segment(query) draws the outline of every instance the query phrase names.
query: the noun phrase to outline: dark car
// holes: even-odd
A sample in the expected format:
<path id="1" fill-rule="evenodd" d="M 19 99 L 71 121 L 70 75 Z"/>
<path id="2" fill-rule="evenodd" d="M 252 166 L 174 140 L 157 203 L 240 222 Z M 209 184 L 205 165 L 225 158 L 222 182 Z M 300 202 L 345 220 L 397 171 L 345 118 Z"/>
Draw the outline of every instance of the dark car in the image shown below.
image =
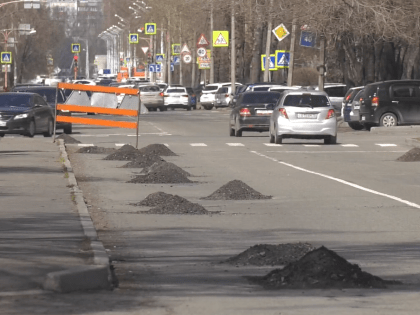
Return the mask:
<path id="1" fill-rule="evenodd" d="M 116 82 L 114 80 L 110 79 L 102 79 L 96 83 L 97 85 L 102 86 L 109 86 L 111 83 Z"/>
<path id="2" fill-rule="evenodd" d="M 360 115 L 359 110 L 360 112 L 360 107 L 361 99 L 363 95 L 364 87 L 356 87 L 350 89 L 347 93 L 343 101 L 342 110 L 342 114 L 344 122 L 347 122 L 350 128 L 354 130 L 361 130 L 365 127 L 359 122 Z"/>
<path id="3" fill-rule="evenodd" d="M 25 92 L 36 93 L 42 97 L 52 109 L 54 115 L 55 115 L 56 97 L 57 89 L 54 87 L 43 86 L 39 87 L 34 86 L 32 87 L 25 87 L 15 86 L 12 91 L 22 93 L 20 92 Z M 57 122 L 56 129 L 63 129 L 63 132 L 67 134 L 72 134 L 72 123 L 67 123 Z M 57 104 L 64 104 L 67 97 L 65 95 L 63 90 L 59 89 L 57 96 Z M 57 114 L 58 115 L 70 116 L 72 114 L 70 112 L 66 112 L 58 111 Z"/>
<path id="4" fill-rule="evenodd" d="M 261 132 L 269 130 L 269 124 L 271 115 L 276 104 L 280 98 L 281 94 L 277 92 L 246 92 L 239 95 L 237 102 L 230 115 L 229 128 L 229 132 L 230 136 L 242 137 L 242 131 L 256 131 Z"/>
<path id="5" fill-rule="evenodd" d="M 45 100 L 40 95 L 33 93 L 17 93 L 9 92 L 0 94 L 0 137 L 2 137 L 6 134 L 22 134 L 31 137 L 38 133 L 42 133 L 46 137 L 51 137 L 53 133 L 53 123 L 54 119 L 52 110 Z"/>
<path id="6" fill-rule="evenodd" d="M 399 125 L 403 125 L 420 124 L 420 80 L 397 80 L 391 81 L 379 82 L 366 85 L 362 102 L 360 108 L 360 122 L 368 129 L 373 126 L 378 126 L 391 127 Z"/>

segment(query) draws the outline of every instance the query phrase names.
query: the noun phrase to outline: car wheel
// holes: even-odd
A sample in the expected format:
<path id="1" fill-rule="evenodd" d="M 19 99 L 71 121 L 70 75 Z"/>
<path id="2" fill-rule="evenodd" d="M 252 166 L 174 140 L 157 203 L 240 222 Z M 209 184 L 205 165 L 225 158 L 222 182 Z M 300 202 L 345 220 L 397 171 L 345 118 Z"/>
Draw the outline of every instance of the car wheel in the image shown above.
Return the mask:
<path id="1" fill-rule="evenodd" d="M 365 127 L 363 125 L 358 122 L 348 122 L 349 127 L 353 129 L 354 130 L 361 130 Z"/>
<path id="2" fill-rule="evenodd" d="M 204 106 L 205 110 L 212 110 L 213 106 Z"/>
<path id="3" fill-rule="evenodd" d="M 229 134 L 231 137 L 235 136 L 235 129 L 233 128 L 232 127 L 230 123 L 229 124 Z"/>
<path id="4" fill-rule="evenodd" d="M 4 137 L 6 135 L 4 133 L 0 133 L 0 137 Z"/>
<path id="5" fill-rule="evenodd" d="M 337 142 L 337 136 L 329 136 L 324 139 L 324 144 L 336 144 Z"/>
<path id="6" fill-rule="evenodd" d="M 63 132 L 66 134 L 72 134 L 72 125 L 67 125 L 69 126 L 65 126 L 63 129 Z"/>
<path id="7" fill-rule="evenodd" d="M 274 136 L 274 140 L 275 144 L 282 144 L 282 136 L 277 134 L 277 131 Z"/>
<path id="8" fill-rule="evenodd" d="M 240 127 L 239 122 L 236 118 L 235 124 L 235 128 L 234 133 L 235 131 L 235 137 L 242 137 L 242 130 L 240 130 Z"/>
<path id="9" fill-rule="evenodd" d="M 35 121 L 31 120 L 28 127 L 26 134 L 26 136 L 31 137 L 31 138 L 34 137 L 36 130 L 36 128 Z"/>
<path id="10" fill-rule="evenodd" d="M 390 113 L 385 113 L 380 119 L 380 126 L 387 127 L 393 127 L 397 126 L 397 118 L 394 114 Z"/>
<path id="11" fill-rule="evenodd" d="M 186 110 L 189 111 L 191 111 L 191 106 L 187 106 Z"/>
<path id="12" fill-rule="evenodd" d="M 275 138 L 272 134 L 271 130 L 269 130 L 269 143 L 275 143 Z"/>
<path id="13" fill-rule="evenodd" d="M 164 105 L 163 107 L 160 107 L 160 111 L 162 112 L 163 111 L 167 111 L 167 109 Z"/>
<path id="14" fill-rule="evenodd" d="M 48 128 L 47 132 L 44 132 L 43 135 L 45 137 L 51 137 L 53 134 L 54 125 L 53 127 L 53 121 L 54 120 L 50 119 L 48 121 Z"/>

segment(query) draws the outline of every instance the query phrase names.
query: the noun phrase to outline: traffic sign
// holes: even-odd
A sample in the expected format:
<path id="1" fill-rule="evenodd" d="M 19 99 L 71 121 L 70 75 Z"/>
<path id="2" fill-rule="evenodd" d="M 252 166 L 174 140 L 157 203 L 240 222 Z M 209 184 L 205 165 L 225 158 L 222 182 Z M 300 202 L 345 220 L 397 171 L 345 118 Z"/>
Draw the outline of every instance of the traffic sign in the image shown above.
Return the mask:
<path id="1" fill-rule="evenodd" d="M 80 53 L 81 49 L 81 45 L 78 43 L 72 43 L 71 47 L 72 53 Z"/>
<path id="2" fill-rule="evenodd" d="M 204 70 L 210 69 L 211 68 L 210 63 L 199 63 L 199 69 Z"/>
<path id="3" fill-rule="evenodd" d="M 278 40 L 281 41 L 285 38 L 290 34 L 289 32 L 284 25 L 285 24 L 280 24 L 273 30 L 272 31 Z"/>
<path id="4" fill-rule="evenodd" d="M 306 31 L 302 31 L 301 33 L 300 44 L 301 46 L 308 47 L 314 47 L 316 43 L 316 34 L 312 32 Z"/>
<path id="5" fill-rule="evenodd" d="M 156 54 L 156 63 L 160 63 L 164 61 L 165 55 L 166 54 Z"/>
<path id="6" fill-rule="evenodd" d="M 276 66 L 278 69 L 282 69 L 289 68 L 290 56 L 290 52 L 288 51 L 280 50 L 276 50 Z"/>
<path id="7" fill-rule="evenodd" d="M 182 54 L 186 53 L 187 54 L 191 53 L 190 49 L 189 48 L 186 43 L 182 46 L 181 53 Z"/>
<path id="8" fill-rule="evenodd" d="M 197 55 L 200 57 L 204 57 L 206 54 L 207 53 L 205 48 L 198 48 L 197 51 Z"/>
<path id="9" fill-rule="evenodd" d="M 2 72 L 11 72 L 11 65 L 9 64 L 3 64 L 2 67 Z"/>
<path id="10" fill-rule="evenodd" d="M 145 34 L 148 35 L 155 35 L 157 30 L 156 25 L 156 23 L 145 23 Z"/>
<path id="11" fill-rule="evenodd" d="M 207 39 L 204 34 L 201 34 L 199 38 L 198 39 L 196 46 L 199 47 L 206 47 L 210 45 L 210 43 Z"/>
<path id="12" fill-rule="evenodd" d="M 47 58 L 47 66 L 53 66 L 53 58 Z"/>
<path id="13" fill-rule="evenodd" d="M 181 45 L 179 44 L 172 44 L 172 55 L 179 55 L 181 52 Z"/>
<path id="14" fill-rule="evenodd" d="M 159 64 L 150 64 L 149 67 L 149 72 L 155 73 L 157 72 L 161 72 L 161 65 Z"/>
<path id="15" fill-rule="evenodd" d="M 174 56 L 173 58 L 173 62 L 175 65 L 179 65 L 180 63 L 180 57 L 178 56 Z"/>
<path id="16" fill-rule="evenodd" d="M 277 70 L 276 63 L 276 59 L 275 61 L 276 56 L 275 54 L 271 54 L 270 56 L 269 69 L 271 71 L 275 71 Z M 265 69 L 266 55 L 261 55 L 261 65 L 262 71 L 265 71 Z"/>
<path id="17" fill-rule="evenodd" d="M 139 42 L 139 35 L 136 33 L 133 33 L 129 34 L 129 43 L 132 44 L 138 44 Z"/>
<path id="18" fill-rule="evenodd" d="M 229 45 L 229 31 L 213 31 L 213 47 L 228 47 Z"/>
<path id="19" fill-rule="evenodd" d="M 146 53 L 147 55 L 147 51 L 149 50 L 149 47 L 141 47 L 141 48 L 145 55 Z"/>
<path id="20" fill-rule="evenodd" d="M 192 59 L 192 58 L 191 54 L 185 54 L 183 57 L 183 62 L 187 64 L 191 63 Z"/>
<path id="21" fill-rule="evenodd" d="M 174 63 L 171 63 L 170 68 L 171 72 L 174 72 L 175 68 L 175 67 Z"/>
<path id="22" fill-rule="evenodd" d="M 12 52 L 1 52 L 1 63 L 7 64 L 11 64 L 12 62 Z"/>

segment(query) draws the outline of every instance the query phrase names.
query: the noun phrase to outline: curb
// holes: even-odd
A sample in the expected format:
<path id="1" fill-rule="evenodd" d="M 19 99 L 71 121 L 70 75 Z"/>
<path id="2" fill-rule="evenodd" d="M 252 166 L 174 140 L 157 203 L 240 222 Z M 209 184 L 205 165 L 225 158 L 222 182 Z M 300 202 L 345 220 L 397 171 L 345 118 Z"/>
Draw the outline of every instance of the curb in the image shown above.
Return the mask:
<path id="1" fill-rule="evenodd" d="M 396 126 L 394 127 L 372 127 L 370 131 L 372 133 L 378 134 L 385 133 L 407 132 L 413 132 L 415 133 L 420 132 L 420 126 Z"/>
<path id="2" fill-rule="evenodd" d="M 420 141 L 414 138 L 406 138 L 405 141 L 406 144 L 410 146 L 420 148 Z"/>
<path id="3" fill-rule="evenodd" d="M 103 245 L 98 236 L 84 200 L 83 193 L 78 186 L 71 164 L 69 160 L 63 140 L 57 139 L 66 170 L 68 174 L 68 181 L 74 196 L 84 234 L 89 239 L 94 258 L 94 265 L 84 266 L 80 266 L 66 270 L 47 274 L 44 284 L 44 290 L 49 290 L 59 292 L 67 292 L 84 290 L 103 289 L 112 289 L 112 276 L 109 262 L 109 258 Z"/>

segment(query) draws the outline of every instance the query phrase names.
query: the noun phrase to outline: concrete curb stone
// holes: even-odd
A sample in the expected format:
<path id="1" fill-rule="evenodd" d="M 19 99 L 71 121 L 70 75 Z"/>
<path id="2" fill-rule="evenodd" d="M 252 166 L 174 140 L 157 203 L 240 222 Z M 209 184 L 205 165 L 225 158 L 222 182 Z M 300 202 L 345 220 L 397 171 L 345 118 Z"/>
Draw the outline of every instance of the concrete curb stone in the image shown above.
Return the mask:
<path id="1" fill-rule="evenodd" d="M 370 131 L 371 133 L 378 134 L 387 133 L 406 132 L 420 132 L 420 126 L 398 126 L 394 127 L 390 127 L 392 128 L 386 127 L 372 127 Z"/>
<path id="2" fill-rule="evenodd" d="M 102 243 L 98 238 L 96 231 L 83 197 L 83 193 L 78 186 L 71 164 L 69 160 L 63 140 L 57 140 L 68 176 L 68 181 L 71 188 L 78 211 L 81 223 L 85 236 L 90 240 L 90 244 L 93 252 L 94 260 L 94 265 L 86 266 L 80 266 L 63 271 L 48 273 L 44 282 L 44 290 L 48 290 L 62 293 L 75 291 L 101 289 L 112 289 L 112 276 L 109 262 L 109 258 Z"/>

